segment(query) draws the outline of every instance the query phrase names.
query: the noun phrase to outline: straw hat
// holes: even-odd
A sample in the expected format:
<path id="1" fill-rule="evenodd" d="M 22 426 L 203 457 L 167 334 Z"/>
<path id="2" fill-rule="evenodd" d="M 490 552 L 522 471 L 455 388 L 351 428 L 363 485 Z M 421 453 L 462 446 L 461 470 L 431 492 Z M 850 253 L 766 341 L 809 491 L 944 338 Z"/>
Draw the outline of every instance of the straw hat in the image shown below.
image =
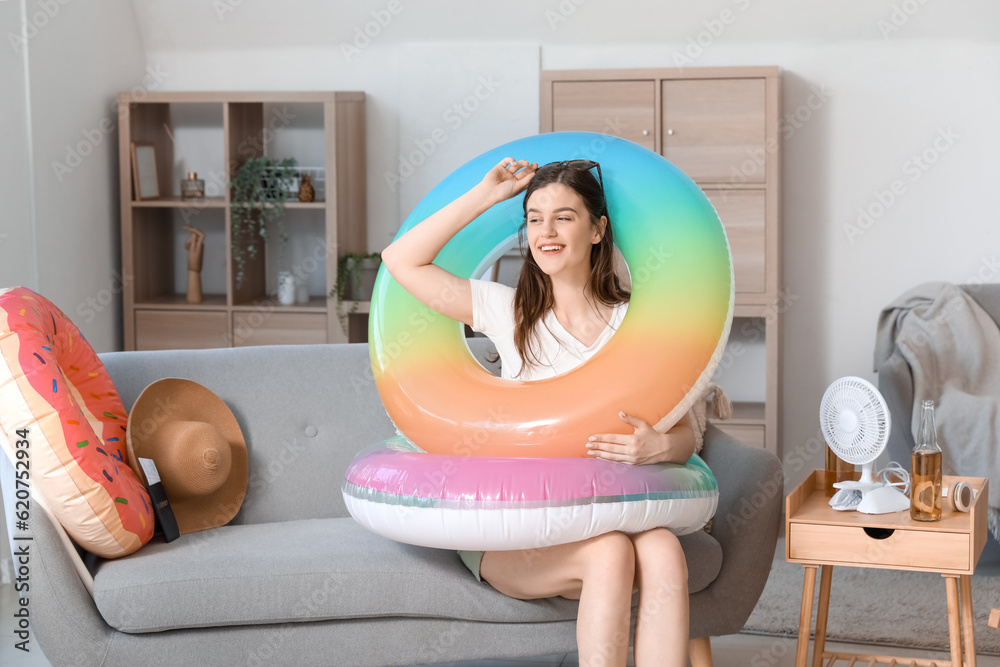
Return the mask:
<path id="1" fill-rule="evenodd" d="M 165 378 L 149 384 L 135 401 L 127 420 L 126 440 L 130 466 L 144 483 L 148 482 L 139 462 L 139 457 L 153 459 L 181 533 L 185 534 L 213 528 L 226 524 L 236 515 L 245 497 L 248 484 L 248 459 L 245 441 L 236 418 L 221 398 L 199 383 L 182 378 Z"/>

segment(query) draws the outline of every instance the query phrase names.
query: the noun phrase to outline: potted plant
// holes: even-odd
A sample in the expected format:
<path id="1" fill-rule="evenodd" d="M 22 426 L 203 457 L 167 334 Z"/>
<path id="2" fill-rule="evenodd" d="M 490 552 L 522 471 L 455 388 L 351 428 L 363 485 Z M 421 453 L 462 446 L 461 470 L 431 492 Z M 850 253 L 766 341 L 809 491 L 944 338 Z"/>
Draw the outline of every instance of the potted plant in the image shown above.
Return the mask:
<path id="1" fill-rule="evenodd" d="M 236 267 L 236 286 L 242 286 L 245 276 L 244 271 L 246 260 L 244 249 L 250 258 L 256 258 L 259 249 L 263 247 L 268 237 L 267 227 L 269 223 L 276 222 L 279 228 L 279 244 L 278 267 L 282 265 L 284 249 L 288 241 L 284 225 L 284 205 L 287 200 L 289 191 L 298 176 L 295 170 L 297 162 L 294 158 L 278 159 L 262 156 L 248 159 L 228 184 L 231 189 L 232 256 Z"/>
<path id="2" fill-rule="evenodd" d="M 338 319 L 346 336 L 347 332 L 347 316 L 357 311 L 359 302 L 370 300 L 375 278 L 381 259 L 381 255 L 378 251 L 374 253 L 348 253 L 338 258 L 336 284 L 330 293 L 330 297 L 335 297 L 337 301 L 336 307 Z M 343 305 L 345 301 L 352 301 L 349 310 L 345 312 Z"/>

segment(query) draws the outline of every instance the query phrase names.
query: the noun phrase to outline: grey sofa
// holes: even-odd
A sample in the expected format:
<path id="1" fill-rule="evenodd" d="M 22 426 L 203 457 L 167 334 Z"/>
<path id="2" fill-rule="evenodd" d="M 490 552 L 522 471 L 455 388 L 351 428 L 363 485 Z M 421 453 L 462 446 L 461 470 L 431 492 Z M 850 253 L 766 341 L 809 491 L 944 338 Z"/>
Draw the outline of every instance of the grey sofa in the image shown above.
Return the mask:
<path id="1" fill-rule="evenodd" d="M 875 369 L 878 376 L 878 387 L 886 402 L 892 417 L 892 427 L 884 456 L 888 460 L 900 462 L 906 469 L 910 468 L 911 452 L 915 445 L 913 433 L 910 427 L 912 416 L 914 394 L 912 370 L 906 360 L 897 352 Z M 1000 284 L 960 285 L 1000 328 Z M 979 562 L 1000 562 L 1000 543 L 988 532 L 987 544 Z M 977 471 L 961 471 L 961 474 L 975 475 Z M 991 497 L 998 492 L 991 489 Z"/>
<path id="2" fill-rule="evenodd" d="M 186 377 L 208 386 L 231 406 L 247 439 L 251 476 L 246 500 L 231 524 L 164 543 L 160 534 L 133 555 L 111 561 L 85 557 L 93 574 L 93 599 L 86 589 L 53 524 L 40 511 L 32 514 L 31 626 L 35 639 L 53 665 L 145 666 L 150 665 L 396 665 L 550 654 L 575 650 L 576 602 L 559 598 L 520 602 L 474 580 L 455 552 L 398 544 L 365 531 L 348 516 L 341 497 L 342 474 L 357 451 L 395 433 L 375 390 L 366 344 L 107 353 L 101 356 L 128 409 L 146 384 L 163 377 Z M 750 614 L 766 582 L 778 535 L 783 493 L 782 466 L 773 454 L 744 445 L 710 426 L 702 455 L 719 480 L 720 500 L 711 535 L 703 531 L 682 538 L 690 570 L 691 638 L 738 633 Z M 473 338 L 469 345 L 482 360 L 487 340 Z"/>

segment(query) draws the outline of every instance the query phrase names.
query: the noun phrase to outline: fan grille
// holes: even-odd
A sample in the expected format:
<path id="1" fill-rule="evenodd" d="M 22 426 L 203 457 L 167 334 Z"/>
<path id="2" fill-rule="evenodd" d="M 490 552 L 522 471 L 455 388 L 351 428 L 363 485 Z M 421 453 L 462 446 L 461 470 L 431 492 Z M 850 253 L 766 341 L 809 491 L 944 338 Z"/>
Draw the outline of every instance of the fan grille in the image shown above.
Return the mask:
<path id="1" fill-rule="evenodd" d="M 874 461 L 886 446 L 890 427 L 888 411 L 883 398 L 872 384 L 862 378 L 846 377 L 838 380 L 829 387 L 823 397 L 820 410 L 821 430 L 829 445 L 840 458 L 852 464 L 865 464 Z"/>

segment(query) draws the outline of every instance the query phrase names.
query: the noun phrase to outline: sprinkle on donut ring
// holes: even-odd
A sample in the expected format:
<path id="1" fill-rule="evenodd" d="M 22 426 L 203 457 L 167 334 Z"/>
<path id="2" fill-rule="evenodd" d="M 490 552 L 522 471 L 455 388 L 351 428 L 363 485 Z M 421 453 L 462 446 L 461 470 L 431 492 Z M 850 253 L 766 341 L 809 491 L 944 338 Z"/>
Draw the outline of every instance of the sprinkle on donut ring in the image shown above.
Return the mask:
<path id="1" fill-rule="evenodd" d="M 0 370 L 0 426 L 4 435 L 3 447 L 18 476 L 44 498 L 52 512 L 79 546 L 102 557 L 113 558 L 132 553 L 152 538 L 154 523 L 148 493 L 128 464 L 125 440 L 127 414 L 114 385 L 93 349 L 75 326 L 54 304 L 26 287 L 0 289 L 0 349 L 4 362 Z"/>
<path id="2" fill-rule="evenodd" d="M 694 182 L 661 156 L 626 140 L 593 133 L 566 132 L 544 134 L 514 141 L 477 157 L 448 176 L 418 204 L 397 233 L 398 237 L 476 184 L 503 157 L 513 155 L 538 164 L 580 158 L 600 161 L 615 238 L 632 274 L 632 297 L 624 321 L 610 340 L 587 362 L 561 376 L 519 383 L 494 377 L 475 360 L 464 340 L 464 326 L 420 303 L 394 280 L 384 266 L 380 268 L 371 305 L 369 340 L 375 383 L 390 417 L 403 435 L 426 452 L 464 456 L 587 457 L 587 437 L 597 433 L 628 433 L 617 412 L 621 409 L 650 423 L 669 427 L 691 408 L 714 372 L 729 335 L 734 305 L 733 269 L 727 237 L 713 206 Z M 460 231 L 440 252 L 434 263 L 460 277 L 477 278 L 515 243 L 523 218 L 522 195 L 497 204 Z"/>

